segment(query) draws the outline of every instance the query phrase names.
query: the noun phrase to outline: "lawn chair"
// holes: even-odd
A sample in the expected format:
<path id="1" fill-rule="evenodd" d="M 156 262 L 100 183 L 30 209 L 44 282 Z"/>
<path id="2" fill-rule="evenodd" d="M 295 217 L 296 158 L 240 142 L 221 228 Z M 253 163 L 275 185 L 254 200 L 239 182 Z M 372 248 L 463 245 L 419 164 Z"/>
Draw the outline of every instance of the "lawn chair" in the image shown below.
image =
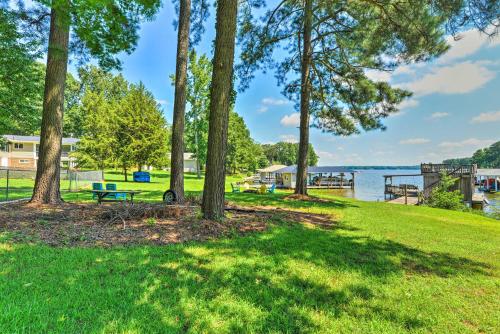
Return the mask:
<path id="1" fill-rule="evenodd" d="M 276 185 L 275 184 L 271 184 L 273 185 L 268 189 L 267 190 L 268 193 L 274 193 L 276 188 Z"/>
<path id="2" fill-rule="evenodd" d="M 236 184 L 236 185 L 232 183 L 231 184 L 232 192 L 235 193 L 239 193 L 240 191 L 240 186 Z"/>
<path id="3" fill-rule="evenodd" d="M 103 190 L 103 184 L 101 183 L 92 183 L 92 190 Z M 92 194 L 92 199 L 94 200 L 98 198 L 98 195 L 95 193 Z"/>
<path id="4" fill-rule="evenodd" d="M 115 199 L 116 200 L 126 200 L 126 193 L 113 193 L 106 196 L 106 197 Z M 115 191 L 117 190 L 117 185 L 114 183 L 107 183 L 106 186 L 106 190 L 110 190 Z"/>

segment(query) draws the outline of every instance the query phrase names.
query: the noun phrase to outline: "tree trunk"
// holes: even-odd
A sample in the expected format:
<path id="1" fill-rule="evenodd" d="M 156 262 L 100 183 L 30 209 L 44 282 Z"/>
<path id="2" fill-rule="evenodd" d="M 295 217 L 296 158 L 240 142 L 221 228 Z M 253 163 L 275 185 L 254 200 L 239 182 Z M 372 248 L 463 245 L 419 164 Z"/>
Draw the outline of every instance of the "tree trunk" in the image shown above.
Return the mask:
<path id="1" fill-rule="evenodd" d="M 300 113 L 300 135 L 298 160 L 296 186 L 295 189 L 295 194 L 307 195 L 307 176 L 309 140 L 309 104 L 311 89 L 310 73 L 312 53 L 311 39 L 312 25 L 312 0 L 305 0 L 303 43 L 303 51 L 301 68 L 301 90 Z"/>
<path id="2" fill-rule="evenodd" d="M 60 194 L 60 171 L 64 105 L 64 94 L 67 70 L 70 20 L 69 15 L 69 1 L 65 1 L 53 6 L 51 10 L 51 17 L 45 81 L 42 120 L 36 178 L 31 202 L 39 204 L 57 204 L 62 202 Z"/>
<path id="3" fill-rule="evenodd" d="M 128 182 L 128 178 L 127 169 L 125 165 L 123 168 L 124 177 L 124 181 L 127 182 Z"/>
<path id="4" fill-rule="evenodd" d="M 215 46 L 210 96 L 208 148 L 202 207 L 203 217 L 210 219 L 221 219 L 224 215 L 225 169 L 225 163 L 227 143 L 227 136 L 230 104 L 233 85 L 233 70 L 237 14 L 238 0 L 225 0 L 217 2 Z"/>
<path id="5" fill-rule="evenodd" d="M 170 189 L 176 193 L 178 202 L 183 202 L 184 198 L 184 166 L 183 162 L 184 148 L 184 128 L 185 118 L 186 96 L 187 70 L 189 42 L 190 18 L 191 0 L 181 0 L 180 4 L 177 49 L 175 84 L 175 92 L 173 118 L 172 137 L 171 170 L 170 185 Z"/>

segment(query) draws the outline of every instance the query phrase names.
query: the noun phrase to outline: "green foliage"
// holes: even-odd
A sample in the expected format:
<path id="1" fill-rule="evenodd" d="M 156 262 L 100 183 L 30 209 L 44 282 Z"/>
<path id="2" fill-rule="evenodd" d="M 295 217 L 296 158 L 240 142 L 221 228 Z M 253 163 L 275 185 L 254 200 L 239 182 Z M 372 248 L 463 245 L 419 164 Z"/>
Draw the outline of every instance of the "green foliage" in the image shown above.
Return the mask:
<path id="1" fill-rule="evenodd" d="M 79 138 L 83 136 L 84 118 L 83 108 L 81 108 L 82 88 L 81 84 L 69 71 L 67 74 L 65 92 L 65 109 L 63 129 L 63 136 L 68 137 Z"/>
<path id="2" fill-rule="evenodd" d="M 24 34 L 18 29 L 20 22 L 19 14 L 15 12 L 2 0 L 0 4 L 0 118 L 0 132 L 4 134 L 16 134 L 25 135 L 32 134 L 39 129 L 41 117 L 41 110 L 43 95 L 43 78 L 44 72 L 43 67 L 35 61 L 40 55 L 39 49 L 40 45 L 39 41 L 33 39 Z"/>
<path id="3" fill-rule="evenodd" d="M 299 146 L 298 143 L 279 142 L 275 144 L 265 144 L 261 146 L 267 159 L 269 164 L 297 165 Z M 308 156 L 308 166 L 316 166 L 318 162 L 319 158 L 315 151 L 313 146 L 309 143 Z"/>
<path id="4" fill-rule="evenodd" d="M 242 117 L 232 110 L 229 116 L 229 124 L 227 149 L 226 158 L 226 167 L 227 171 L 234 174 L 238 171 L 247 171 L 254 172 L 259 168 L 264 167 L 265 159 L 261 146 L 258 144 L 251 138 L 250 133 Z"/>
<path id="5" fill-rule="evenodd" d="M 477 150 L 472 157 L 472 162 L 477 164 L 481 168 L 500 168 L 500 141 L 499 141 L 486 148 Z"/>
<path id="6" fill-rule="evenodd" d="M 469 165 L 473 163 L 472 160 L 472 158 L 452 158 L 454 159 L 449 159 L 443 160 L 443 163 L 446 164 L 456 167 L 463 165 Z"/>
<path id="7" fill-rule="evenodd" d="M 477 164 L 479 168 L 500 168 L 500 141 L 499 141 L 486 148 L 479 149 L 474 153 L 472 157 L 462 158 L 448 159 L 443 161 L 443 163 L 448 164 L 455 166 L 473 164 Z"/>
<path id="8" fill-rule="evenodd" d="M 449 176 L 446 172 L 442 172 L 440 176 L 440 180 L 438 185 L 432 190 L 427 202 L 428 205 L 432 207 L 445 209 L 452 210 L 463 210 L 465 207 L 463 203 L 463 196 L 459 190 L 455 190 L 458 179 Z"/>
<path id="9" fill-rule="evenodd" d="M 185 140 L 186 148 L 189 152 L 193 152 L 195 157 L 198 159 L 200 166 L 204 166 L 206 162 L 206 157 L 208 141 L 208 119 L 210 99 L 210 85 L 212 74 L 212 66 L 211 61 L 205 54 L 198 57 L 195 51 L 191 51 L 189 57 L 187 83 L 187 95 L 186 97 L 189 107 L 186 113 L 185 136 Z"/>
<path id="10" fill-rule="evenodd" d="M 80 70 L 83 93 L 81 111 L 83 118 L 83 135 L 75 153 L 80 165 L 102 169 L 111 166 L 118 166 L 126 170 L 134 166 L 140 168 L 145 165 L 163 167 L 168 164 L 168 131 L 167 124 L 159 107 L 151 93 L 147 91 L 143 84 L 135 85 L 129 85 L 122 75 L 114 75 L 92 66 Z"/>
<path id="11" fill-rule="evenodd" d="M 115 113 L 116 131 L 114 135 L 117 141 L 115 156 L 119 165 L 123 167 L 127 167 L 136 166 L 140 171 L 143 166 L 153 166 L 158 168 L 162 168 L 167 166 L 169 162 L 168 155 L 168 142 L 169 138 L 166 121 L 153 95 L 148 91 L 141 82 L 137 85 L 131 85 L 125 97 L 121 100 Z"/>
<path id="12" fill-rule="evenodd" d="M 122 0 L 106 1 L 84 0 L 75 1 L 61 0 L 37 0 L 38 12 L 25 11 L 27 22 L 36 22 L 49 15 L 50 7 L 57 7 L 65 12 L 67 19 L 72 31 L 70 49 L 73 56 L 82 62 L 87 60 L 91 57 L 97 59 L 100 66 L 107 69 L 120 67 L 121 63 L 114 55 L 122 52 L 131 53 L 137 45 L 139 24 L 144 21 L 152 19 L 161 6 L 161 0 Z"/>
<path id="13" fill-rule="evenodd" d="M 187 100 L 189 108 L 186 114 L 185 137 L 186 149 L 194 154 L 199 160 L 200 166 L 204 166 L 206 162 L 208 145 L 208 120 L 210 100 L 210 86 L 212 75 L 212 64 L 210 60 L 205 54 L 198 57 L 195 51 L 191 51 L 189 55 L 187 86 Z M 228 139 L 226 161 L 226 168 L 229 173 L 246 172 L 253 172 L 258 168 L 265 166 L 266 162 L 261 147 L 251 138 L 250 133 L 242 117 L 238 116 L 237 112 L 232 111 L 229 116 Z M 174 77 L 172 76 L 172 82 L 174 82 Z"/>
<path id="14" fill-rule="evenodd" d="M 337 1 L 311 0 L 314 14 L 312 20 L 312 43 L 311 64 L 306 64 L 311 73 L 309 79 L 312 86 L 311 98 L 307 108 L 312 116 L 312 125 L 324 131 L 339 135 L 349 135 L 363 130 L 386 129 L 381 120 L 398 111 L 400 103 L 412 94 L 408 91 L 393 87 L 389 83 L 373 80 L 367 75 L 368 71 L 393 71 L 398 65 L 430 60 L 444 53 L 448 48 L 445 38 L 446 28 L 453 33 L 463 26 L 474 25 L 483 30 L 490 24 L 498 26 L 499 2 L 490 0 L 480 1 L 454 1 L 436 0 L 400 1 L 396 0 L 382 1 Z M 241 57 L 242 63 L 237 67 L 242 89 L 247 88 L 256 70 L 275 70 L 278 81 L 284 88 L 282 93 L 299 105 L 301 89 L 303 50 L 305 1 L 281 1 L 257 19 L 249 12 L 244 12 L 239 37 L 242 48 Z"/>

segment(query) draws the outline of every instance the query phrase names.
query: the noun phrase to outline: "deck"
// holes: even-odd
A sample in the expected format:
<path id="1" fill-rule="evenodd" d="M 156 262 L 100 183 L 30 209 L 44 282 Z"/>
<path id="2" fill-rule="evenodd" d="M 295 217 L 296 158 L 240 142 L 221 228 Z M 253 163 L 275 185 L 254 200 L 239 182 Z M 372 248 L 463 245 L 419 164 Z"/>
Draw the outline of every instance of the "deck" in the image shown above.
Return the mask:
<path id="1" fill-rule="evenodd" d="M 410 205 L 417 205 L 419 204 L 419 200 L 418 197 L 412 197 L 408 196 L 405 201 L 405 197 L 403 196 L 404 197 L 400 197 L 387 201 L 387 203 L 395 204 Z"/>

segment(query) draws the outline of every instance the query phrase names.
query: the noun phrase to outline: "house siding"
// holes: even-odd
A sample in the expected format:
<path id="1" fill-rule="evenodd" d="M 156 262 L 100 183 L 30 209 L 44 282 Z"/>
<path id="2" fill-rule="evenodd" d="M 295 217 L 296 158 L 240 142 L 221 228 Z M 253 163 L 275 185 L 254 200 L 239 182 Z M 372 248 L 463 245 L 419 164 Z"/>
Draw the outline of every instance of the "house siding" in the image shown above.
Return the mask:
<path id="1" fill-rule="evenodd" d="M 16 158 L 9 158 L 8 167 L 12 168 L 31 169 L 36 168 L 36 160 L 33 158 L 20 158 L 14 157 Z"/>

